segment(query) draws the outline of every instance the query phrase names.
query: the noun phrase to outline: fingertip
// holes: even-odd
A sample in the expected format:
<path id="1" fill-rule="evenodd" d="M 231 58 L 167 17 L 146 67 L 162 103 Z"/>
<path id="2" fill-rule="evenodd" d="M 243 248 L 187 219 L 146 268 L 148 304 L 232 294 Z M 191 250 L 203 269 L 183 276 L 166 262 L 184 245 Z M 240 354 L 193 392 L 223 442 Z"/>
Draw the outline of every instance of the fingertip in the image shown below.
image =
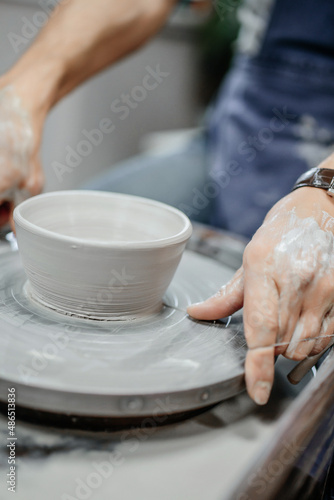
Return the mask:
<path id="1" fill-rule="evenodd" d="M 274 379 L 274 348 L 269 346 L 267 347 L 259 347 L 254 349 L 250 349 L 247 354 L 245 364 L 245 377 L 247 390 L 249 395 L 257 405 L 263 406 L 268 402 L 273 385 Z"/>
<path id="2" fill-rule="evenodd" d="M 243 304 L 243 272 L 241 267 L 234 276 L 234 278 L 220 288 L 217 293 L 216 293 L 204 301 L 192 304 L 187 309 L 187 313 L 192 317 L 196 319 L 207 320 L 217 320 L 221 318 L 229 316 L 241 308 Z"/>
<path id="3" fill-rule="evenodd" d="M 199 303 L 193 304 L 187 308 L 187 312 L 192 318 L 200 320 L 218 320 L 230 314 L 226 314 L 222 304 L 217 303 L 216 297 L 212 297 L 204 301 Z"/>
<path id="4" fill-rule="evenodd" d="M 257 381 L 254 385 L 251 392 L 251 396 L 255 403 L 260 406 L 266 405 L 269 399 L 272 387 L 272 383 L 265 381 Z"/>
<path id="5" fill-rule="evenodd" d="M 202 302 L 194 303 L 187 307 L 187 313 L 192 317 L 195 319 L 210 319 L 206 317 L 207 315 L 210 311 L 210 307 L 207 303 L 209 299 L 207 300 Z"/>
<path id="6" fill-rule="evenodd" d="M 24 180 L 24 181 L 20 187 L 21 190 L 26 190 L 29 194 L 29 196 L 34 196 L 39 194 L 42 192 L 45 180 L 44 172 L 39 157 L 35 157 L 32 163 L 33 168 L 31 173 L 28 178 Z"/>

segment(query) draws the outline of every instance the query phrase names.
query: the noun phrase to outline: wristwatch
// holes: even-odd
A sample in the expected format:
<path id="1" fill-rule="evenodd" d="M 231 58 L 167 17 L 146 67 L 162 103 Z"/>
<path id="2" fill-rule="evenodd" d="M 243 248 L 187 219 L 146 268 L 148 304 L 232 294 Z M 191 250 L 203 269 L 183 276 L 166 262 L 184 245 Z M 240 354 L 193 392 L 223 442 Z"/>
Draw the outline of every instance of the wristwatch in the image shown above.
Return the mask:
<path id="1" fill-rule="evenodd" d="M 324 189 L 326 190 L 329 196 L 334 197 L 334 169 L 318 168 L 312 168 L 306 172 L 301 175 L 297 180 L 295 184 L 292 189 L 292 191 L 301 187 L 314 187 Z"/>

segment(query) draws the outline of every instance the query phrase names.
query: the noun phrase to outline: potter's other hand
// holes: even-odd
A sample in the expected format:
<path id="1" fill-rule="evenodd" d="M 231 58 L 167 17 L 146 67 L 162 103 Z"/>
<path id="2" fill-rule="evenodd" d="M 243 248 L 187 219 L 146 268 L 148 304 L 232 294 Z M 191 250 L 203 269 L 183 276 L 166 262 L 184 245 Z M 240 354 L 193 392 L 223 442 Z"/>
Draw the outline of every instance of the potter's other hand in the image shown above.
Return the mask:
<path id="1" fill-rule="evenodd" d="M 232 314 L 243 306 L 244 328 L 248 349 L 245 368 L 247 391 L 257 404 L 265 404 L 269 397 L 274 379 L 274 356 L 280 354 L 294 360 L 301 360 L 309 355 L 317 354 L 330 343 L 334 328 L 334 202 L 323 190 L 304 186 L 290 194 L 275 205 L 245 250 L 243 264 L 232 280 L 213 297 L 200 304 L 189 306 L 188 313 L 193 317 L 199 319 L 218 319 Z"/>
<path id="2" fill-rule="evenodd" d="M 38 156 L 38 149 L 40 141 L 40 134 L 35 123 L 35 117 L 31 115 L 29 108 L 24 102 L 14 85 L 0 83 L 0 227 L 11 221 L 12 213 L 14 206 L 25 199 L 40 192 L 43 182 L 42 171 Z"/>
<path id="3" fill-rule="evenodd" d="M 0 79 L 0 225 L 8 220 L 14 203 L 21 199 L 39 192 L 43 182 L 38 153 L 44 121 L 49 110 L 66 95 L 87 79 L 137 49 L 153 36 L 164 24 L 178 0 L 121 0 L 94 0 L 72 0 L 61 2 L 54 9 L 44 27 L 30 46 L 9 72 Z"/>

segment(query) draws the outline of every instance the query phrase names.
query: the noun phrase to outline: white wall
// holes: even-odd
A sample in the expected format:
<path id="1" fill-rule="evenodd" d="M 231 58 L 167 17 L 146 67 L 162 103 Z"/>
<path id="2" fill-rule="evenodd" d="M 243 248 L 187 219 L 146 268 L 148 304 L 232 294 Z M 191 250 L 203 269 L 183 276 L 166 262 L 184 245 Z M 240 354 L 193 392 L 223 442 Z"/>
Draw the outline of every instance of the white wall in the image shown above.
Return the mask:
<path id="1" fill-rule="evenodd" d="M 75 187 L 94 174 L 137 152 L 139 139 L 148 132 L 193 126 L 197 120 L 199 111 L 196 99 L 196 49 L 193 39 L 186 28 L 169 27 L 143 49 L 125 60 L 86 83 L 66 98 L 51 112 L 46 125 L 42 149 L 42 158 L 46 176 L 46 190 L 66 189 Z M 7 2 L 0 0 L 0 72 L 2 73 L 11 66 L 24 50 L 23 44 L 18 47 L 17 54 L 9 38 L 10 32 L 22 36 L 26 18 L 35 24 L 36 12 L 41 11 L 41 7 L 35 4 L 34 0 L 21 0 L 20 4 L 13 1 Z M 92 152 L 70 173 L 64 173 L 62 183 L 57 178 L 54 168 L 54 161 L 65 164 L 66 150 L 68 146 L 75 149 L 84 138 L 83 129 L 90 130 L 97 127 L 102 118 L 112 119 L 116 129 L 110 134 L 105 134 L 101 144 L 92 148 Z M 157 88 L 148 92 L 147 97 L 132 110 L 126 119 L 121 120 L 120 115 L 110 110 L 110 104 L 124 93 L 131 92 L 135 86 L 142 84 L 143 77 L 147 74 L 146 66 L 154 68 L 159 64 L 163 72 L 170 73 Z"/>

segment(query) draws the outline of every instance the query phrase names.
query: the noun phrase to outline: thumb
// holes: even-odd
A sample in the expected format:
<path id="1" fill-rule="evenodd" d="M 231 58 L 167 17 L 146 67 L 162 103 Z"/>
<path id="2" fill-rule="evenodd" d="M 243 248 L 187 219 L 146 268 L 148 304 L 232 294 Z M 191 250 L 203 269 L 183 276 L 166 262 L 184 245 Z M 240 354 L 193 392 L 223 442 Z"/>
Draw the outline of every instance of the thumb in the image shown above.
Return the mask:
<path id="1" fill-rule="evenodd" d="M 188 314 L 195 319 L 210 320 L 216 320 L 230 315 L 240 309 L 243 305 L 244 288 L 243 284 L 244 278 L 244 274 L 243 267 L 241 267 L 230 281 L 219 290 L 218 293 L 203 302 L 191 305 L 187 309 Z"/>
<path id="2" fill-rule="evenodd" d="M 2 195 L 4 201 L 0 201 L 0 228 L 5 225 L 10 224 L 13 232 L 15 233 L 15 226 L 13 218 L 13 213 L 15 206 L 32 196 L 39 194 L 43 188 L 44 180 L 44 175 L 40 160 L 37 155 L 30 163 L 30 173 L 27 179 L 23 180 L 17 187 L 7 192 L 8 196 L 8 200 L 6 202 L 6 195 Z"/>
<path id="3" fill-rule="evenodd" d="M 36 155 L 31 161 L 30 167 L 30 171 L 29 175 L 26 180 L 21 183 L 20 187 L 20 191 L 28 193 L 28 196 L 34 196 L 38 194 L 42 191 L 44 183 L 44 174 L 39 156 L 40 155 Z"/>

